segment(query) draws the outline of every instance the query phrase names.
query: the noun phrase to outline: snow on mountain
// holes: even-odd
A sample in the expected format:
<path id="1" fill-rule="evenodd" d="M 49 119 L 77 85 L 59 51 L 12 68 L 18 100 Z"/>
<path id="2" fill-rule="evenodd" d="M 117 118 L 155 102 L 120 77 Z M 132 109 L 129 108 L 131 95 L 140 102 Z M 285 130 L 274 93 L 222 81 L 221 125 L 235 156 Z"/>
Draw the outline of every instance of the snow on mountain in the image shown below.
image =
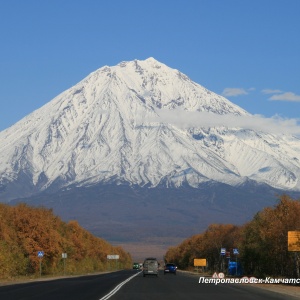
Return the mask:
<path id="1" fill-rule="evenodd" d="M 281 189 L 300 190 L 300 141 L 295 137 L 287 135 L 270 133 L 246 128 L 222 126 L 203 126 L 191 124 L 192 116 L 200 120 L 205 115 L 214 120 L 221 116 L 245 118 L 251 115 L 233 103 L 199 85 L 177 70 L 168 67 L 152 58 L 142 61 L 136 60 L 122 63 L 112 67 L 105 66 L 92 73 L 76 85 L 67 90 L 39 109 L 30 114 L 11 127 L 0 133 L 0 199 L 9 199 L 26 196 L 54 186 L 58 188 L 73 185 L 81 186 L 104 182 L 126 182 L 143 186 L 156 186 L 160 184 L 179 186 L 186 183 L 195 188 L 204 182 L 214 181 L 236 186 L 250 179 Z M 181 116 L 183 111 L 186 117 L 176 122 L 168 122 L 168 117 L 176 115 Z"/>

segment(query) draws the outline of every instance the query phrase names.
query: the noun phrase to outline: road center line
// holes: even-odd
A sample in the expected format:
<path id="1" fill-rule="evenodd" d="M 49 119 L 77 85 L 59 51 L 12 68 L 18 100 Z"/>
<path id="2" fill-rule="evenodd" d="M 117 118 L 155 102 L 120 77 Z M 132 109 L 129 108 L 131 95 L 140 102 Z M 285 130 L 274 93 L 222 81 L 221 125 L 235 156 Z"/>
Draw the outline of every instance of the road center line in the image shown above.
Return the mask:
<path id="1" fill-rule="evenodd" d="M 98 300 L 106 300 L 108 299 L 116 293 L 122 286 L 128 282 L 133 278 L 141 273 L 142 272 L 139 272 L 135 274 L 124 281 L 122 282 L 118 285 L 109 293 L 103 297 Z"/>

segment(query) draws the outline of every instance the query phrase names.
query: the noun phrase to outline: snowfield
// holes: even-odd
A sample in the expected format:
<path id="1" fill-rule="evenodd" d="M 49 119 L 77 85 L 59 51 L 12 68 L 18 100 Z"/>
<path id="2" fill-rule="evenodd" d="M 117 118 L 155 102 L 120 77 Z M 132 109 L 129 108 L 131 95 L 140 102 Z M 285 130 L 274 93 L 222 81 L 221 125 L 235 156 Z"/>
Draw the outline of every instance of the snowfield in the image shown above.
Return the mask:
<path id="1" fill-rule="evenodd" d="M 271 132 L 255 123 L 255 118 L 241 108 L 189 79 L 186 75 L 159 62 L 152 58 L 142 61 L 136 60 L 122 63 L 112 67 L 105 66 L 92 73 L 76 85 L 67 90 L 39 109 L 33 112 L 8 129 L 0 132 L 0 186 L 3 200 L 33 194 L 53 186 L 59 188 L 71 185 L 83 186 L 103 182 L 125 182 L 142 186 L 156 186 L 163 183 L 167 186 L 180 186 L 184 184 L 196 187 L 205 182 L 214 181 L 236 186 L 250 179 L 283 190 L 300 190 L 300 140 L 295 136 L 279 132 Z M 244 121 L 238 123 L 234 120 Z M 244 126 L 238 124 L 249 124 Z"/>

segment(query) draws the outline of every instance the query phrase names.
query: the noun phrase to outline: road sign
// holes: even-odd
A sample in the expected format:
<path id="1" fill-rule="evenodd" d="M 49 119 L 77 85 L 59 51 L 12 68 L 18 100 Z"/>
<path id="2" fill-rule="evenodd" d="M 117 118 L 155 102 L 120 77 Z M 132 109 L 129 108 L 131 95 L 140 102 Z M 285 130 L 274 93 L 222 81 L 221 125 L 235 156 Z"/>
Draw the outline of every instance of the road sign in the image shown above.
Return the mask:
<path id="1" fill-rule="evenodd" d="M 107 259 L 119 259 L 119 255 L 107 255 Z"/>
<path id="2" fill-rule="evenodd" d="M 207 263 L 206 259 L 194 259 L 194 266 L 197 266 L 206 267 Z"/>
<path id="3" fill-rule="evenodd" d="M 44 256 L 44 252 L 42 251 L 38 251 L 37 256 L 41 258 Z"/>
<path id="4" fill-rule="evenodd" d="M 236 248 L 233 249 L 233 254 L 236 255 L 240 254 L 239 253 L 238 249 Z"/>
<path id="5" fill-rule="evenodd" d="M 62 257 L 64 264 L 64 274 L 65 276 L 66 269 L 66 265 L 67 253 L 62 253 Z"/>
<path id="6" fill-rule="evenodd" d="M 42 251 L 38 251 L 37 255 L 39 258 L 43 258 L 44 254 L 44 252 Z M 41 262 L 42 264 L 42 259 L 40 259 L 40 278 L 42 275 L 42 265 Z"/>
<path id="7" fill-rule="evenodd" d="M 288 251 L 300 251 L 300 231 L 288 231 Z"/>
<path id="8" fill-rule="evenodd" d="M 225 255 L 226 251 L 226 248 L 221 248 L 221 255 Z"/>

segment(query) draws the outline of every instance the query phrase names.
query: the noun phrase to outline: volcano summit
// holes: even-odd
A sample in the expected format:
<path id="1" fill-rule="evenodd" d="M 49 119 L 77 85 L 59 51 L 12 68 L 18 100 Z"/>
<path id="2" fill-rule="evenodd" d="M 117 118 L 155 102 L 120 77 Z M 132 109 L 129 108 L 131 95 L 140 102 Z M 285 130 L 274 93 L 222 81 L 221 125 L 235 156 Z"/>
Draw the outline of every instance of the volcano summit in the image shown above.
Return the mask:
<path id="1" fill-rule="evenodd" d="M 0 201 L 5 202 L 20 199 L 44 203 L 53 207 L 67 218 L 76 218 L 87 227 L 107 238 L 105 229 L 122 225 L 129 232 L 135 226 L 151 228 L 145 220 L 145 212 L 169 211 L 169 216 L 157 213 L 154 222 L 164 219 L 166 232 L 161 235 L 169 235 L 171 230 L 179 232 L 172 224 L 174 218 L 181 228 L 187 228 L 182 235 L 191 234 L 218 216 L 219 221 L 237 220 L 242 222 L 244 213 L 251 214 L 263 206 L 278 192 L 300 192 L 300 140 L 295 136 L 278 132 L 271 132 L 257 124 L 255 117 L 223 97 L 208 90 L 193 81 L 179 71 L 169 67 L 151 58 L 142 61 L 138 60 L 123 62 L 113 67 L 105 66 L 92 73 L 80 82 L 4 131 L 0 132 Z M 133 211 L 137 212 L 143 225 L 132 216 Z M 206 217 L 199 218 L 196 210 L 201 210 Z M 153 224 L 148 214 L 149 222 Z M 108 240 L 114 239 L 109 235 Z"/>
<path id="2" fill-rule="evenodd" d="M 195 187 L 210 181 L 236 186 L 251 180 L 284 190 L 299 190 L 300 163 L 299 159 L 300 147 L 299 139 L 282 134 L 273 134 L 259 130 L 224 125 L 221 120 L 240 119 L 252 117 L 247 112 L 224 98 L 191 81 L 188 77 L 177 70 L 172 69 L 152 58 L 146 60 L 123 62 L 113 67 L 105 66 L 92 73 L 83 80 L 58 96 L 11 127 L 0 133 L 0 164 L 1 194 L 2 201 L 29 196 L 49 189 L 53 191 L 70 186 L 86 186 L 98 183 L 114 183 L 153 187 L 162 184 L 166 186 L 178 187 L 184 184 Z"/>

